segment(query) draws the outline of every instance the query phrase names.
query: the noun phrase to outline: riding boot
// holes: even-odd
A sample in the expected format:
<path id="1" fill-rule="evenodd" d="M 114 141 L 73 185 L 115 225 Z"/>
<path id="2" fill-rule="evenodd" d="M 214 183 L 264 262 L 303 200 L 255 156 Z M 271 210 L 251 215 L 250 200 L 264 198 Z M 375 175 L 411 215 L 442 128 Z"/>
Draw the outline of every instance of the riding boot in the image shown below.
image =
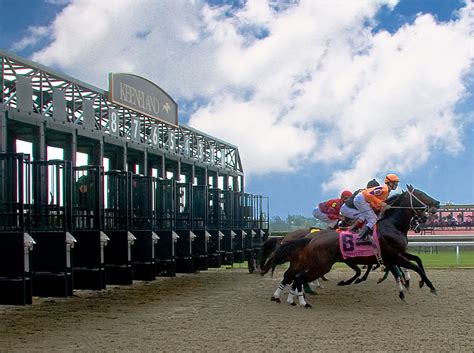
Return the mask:
<path id="1" fill-rule="evenodd" d="M 359 234 L 359 239 L 357 240 L 357 244 L 370 244 L 371 242 L 369 238 L 369 234 L 373 231 L 366 225 L 364 225 Z"/>

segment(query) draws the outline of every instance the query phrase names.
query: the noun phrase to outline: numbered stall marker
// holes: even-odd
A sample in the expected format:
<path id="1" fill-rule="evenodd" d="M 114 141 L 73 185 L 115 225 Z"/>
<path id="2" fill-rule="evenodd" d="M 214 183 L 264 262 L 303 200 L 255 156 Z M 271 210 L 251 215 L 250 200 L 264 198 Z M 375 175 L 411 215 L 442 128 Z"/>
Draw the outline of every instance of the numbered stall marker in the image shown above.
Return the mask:
<path id="1" fill-rule="evenodd" d="M 108 116 L 109 118 L 108 126 L 109 130 L 109 133 L 114 136 L 119 136 L 119 118 L 117 110 L 111 108 L 110 107 Z"/>

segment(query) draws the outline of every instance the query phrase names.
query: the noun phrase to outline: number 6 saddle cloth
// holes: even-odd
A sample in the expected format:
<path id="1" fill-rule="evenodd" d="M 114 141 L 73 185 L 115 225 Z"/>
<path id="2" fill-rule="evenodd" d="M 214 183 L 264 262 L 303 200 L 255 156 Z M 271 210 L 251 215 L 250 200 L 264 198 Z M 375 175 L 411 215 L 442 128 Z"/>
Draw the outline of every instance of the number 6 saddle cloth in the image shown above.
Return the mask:
<path id="1" fill-rule="evenodd" d="M 360 234 L 346 230 L 339 233 L 339 240 L 340 250 L 342 254 L 344 260 L 349 258 L 360 257 L 366 257 L 375 256 L 380 253 L 380 248 L 377 229 L 376 225 L 373 230 L 372 237 L 372 244 L 356 244 Z"/>

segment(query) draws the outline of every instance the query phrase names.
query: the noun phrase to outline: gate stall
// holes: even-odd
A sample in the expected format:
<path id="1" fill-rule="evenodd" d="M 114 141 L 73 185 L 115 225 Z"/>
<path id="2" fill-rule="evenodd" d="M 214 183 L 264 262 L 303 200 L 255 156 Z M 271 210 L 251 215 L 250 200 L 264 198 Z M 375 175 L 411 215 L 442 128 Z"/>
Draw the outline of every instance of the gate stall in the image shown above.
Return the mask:
<path id="1" fill-rule="evenodd" d="M 104 176 L 103 167 L 97 166 L 82 166 L 73 168 L 74 176 L 73 182 L 72 233 L 77 242 L 74 247 L 73 266 L 73 289 L 85 289 L 100 290 L 106 288 L 106 277 L 104 249 L 109 239 L 103 231 L 104 183 Z"/>
<path id="2" fill-rule="evenodd" d="M 72 220 L 72 170 L 70 161 L 58 160 L 33 161 L 33 204 L 31 222 L 31 235 L 36 243 L 32 256 L 33 295 L 59 297 L 72 296 L 73 289 L 71 251 L 76 241 L 70 232 Z"/>
<path id="3" fill-rule="evenodd" d="M 135 238 L 131 231 L 131 194 L 132 176 L 131 172 L 127 172 L 112 170 L 105 173 L 104 185 L 105 195 L 104 222 L 104 231 L 109 239 L 105 252 L 105 261 L 107 281 L 108 284 L 121 284 L 123 285 L 132 284 L 133 280 L 132 259 L 132 248 Z"/>
<path id="4" fill-rule="evenodd" d="M 221 190 L 217 188 L 209 188 L 208 191 L 208 230 L 210 234 L 210 237 L 208 245 L 208 249 L 209 267 L 214 268 L 218 268 L 222 266 L 222 257 L 221 242 L 224 236 L 220 229 L 221 223 L 221 210 L 222 208 L 220 196 Z"/>
<path id="5" fill-rule="evenodd" d="M 132 255 L 133 277 L 136 280 L 154 280 L 156 277 L 156 263 L 155 248 L 158 240 L 158 236 L 154 231 L 154 198 L 156 194 L 156 179 L 151 176 L 135 175 L 132 175 L 132 222 L 131 227 L 133 235 L 136 238 L 133 245 Z"/>
<path id="6" fill-rule="evenodd" d="M 192 186 L 193 193 L 192 212 L 192 231 L 195 235 L 193 246 L 193 257 L 194 269 L 197 271 L 207 270 L 209 267 L 209 241 L 211 236 L 208 230 L 208 218 L 209 204 L 208 197 L 209 193 L 206 185 Z"/>
<path id="7" fill-rule="evenodd" d="M 31 200 L 30 193 L 30 162 L 29 155 L 8 153 L 0 153 L 0 160 L 0 304 L 26 305 L 32 303 L 31 256 L 30 252 L 33 248 L 34 241 L 28 233 L 29 229 L 30 205 Z"/>
<path id="8" fill-rule="evenodd" d="M 244 222 L 243 215 L 245 214 L 245 210 L 243 206 L 243 193 L 239 192 L 233 191 L 233 210 L 232 224 L 233 223 L 232 229 L 235 234 L 234 238 L 233 245 L 234 262 L 240 263 L 244 262 L 245 258 L 245 242 L 248 236 L 249 236 L 244 226 Z"/>
<path id="9" fill-rule="evenodd" d="M 176 244 L 176 272 L 183 273 L 190 273 L 194 272 L 193 253 L 193 244 L 196 237 L 191 229 L 192 223 L 192 219 L 193 191 L 192 184 L 188 182 L 189 183 L 177 183 L 176 186 L 176 232 L 178 236 Z"/>
<path id="10" fill-rule="evenodd" d="M 233 202 L 234 193 L 230 190 L 222 190 L 219 192 L 220 204 L 220 230 L 223 235 L 221 240 L 222 262 L 223 265 L 232 265 L 234 261 L 234 239 L 236 235 L 232 228 L 233 226 L 233 212 L 234 200 Z"/>
<path id="11" fill-rule="evenodd" d="M 175 249 L 176 243 L 178 236 L 175 231 L 176 227 L 176 182 L 171 179 L 166 180 L 160 179 L 156 181 L 155 205 L 155 232 L 159 238 L 156 250 L 156 274 L 159 276 L 175 276 L 176 272 Z"/>

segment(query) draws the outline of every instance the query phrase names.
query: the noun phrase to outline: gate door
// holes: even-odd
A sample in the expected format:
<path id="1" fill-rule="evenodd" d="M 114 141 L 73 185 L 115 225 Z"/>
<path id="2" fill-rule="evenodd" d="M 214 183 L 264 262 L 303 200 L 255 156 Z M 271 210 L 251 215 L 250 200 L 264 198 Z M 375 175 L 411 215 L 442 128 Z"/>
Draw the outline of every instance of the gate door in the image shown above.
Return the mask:
<path id="1" fill-rule="evenodd" d="M 223 208 L 221 197 L 221 190 L 217 188 L 209 188 L 207 202 L 208 200 L 208 219 L 207 223 L 210 236 L 208 247 L 209 261 L 209 267 L 213 268 L 217 268 L 221 267 L 222 263 L 222 259 L 221 242 L 224 235 L 221 231 L 221 211 Z"/>
<path id="2" fill-rule="evenodd" d="M 233 223 L 233 209 L 234 203 L 233 199 L 234 193 L 230 190 L 222 190 L 220 193 L 221 206 L 221 210 L 220 227 L 223 234 L 223 238 L 221 242 L 221 248 L 223 252 L 223 257 L 222 261 L 223 265 L 233 265 L 234 259 L 234 246 L 233 242 L 236 234 L 232 229 Z"/>
<path id="3" fill-rule="evenodd" d="M 72 173 L 71 162 L 62 160 L 52 160 L 48 161 L 33 161 L 33 185 L 32 236 L 36 242 L 35 250 L 32 257 L 33 289 L 33 295 L 44 296 L 72 296 L 73 289 L 71 251 L 76 241 L 70 232 L 72 224 Z"/>
<path id="4" fill-rule="evenodd" d="M 154 209 L 155 231 L 159 238 L 156 250 L 156 274 L 159 276 L 175 276 L 176 272 L 175 249 L 175 245 L 178 236 L 175 231 L 176 229 L 176 181 L 172 179 L 163 180 L 162 178 L 156 181 L 155 199 L 154 200 L 155 205 Z"/>
<path id="5" fill-rule="evenodd" d="M 132 232 L 136 239 L 133 248 L 132 256 L 133 274 L 133 278 L 137 280 L 153 280 L 156 278 L 155 247 L 158 238 L 157 234 L 153 231 L 154 225 L 154 204 L 153 199 L 156 193 L 156 180 L 153 176 L 132 175 Z"/>
<path id="6" fill-rule="evenodd" d="M 73 167 L 73 186 L 72 197 L 73 201 L 72 216 L 72 233 L 77 242 L 74 249 L 73 268 L 73 287 L 76 289 L 87 289 L 100 290 L 106 287 L 105 265 L 104 260 L 105 256 L 104 251 L 108 238 L 102 230 L 104 199 L 104 178 L 103 167 L 97 166 L 80 166 L 78 167 Z"/>
<path id="7" fill-rule="evenodd" d="M 244 227 L 243 220 L 243 210 L 244 194 L 241 192 L 233 191 L 233 206 L 232 210 L 233 214 L 232 221 L 232 229 L 235 234 L 233 244 L 234 262 L 239 263 L 244 262 L 245 258 L 244 247 L 245 249 L 245 241 L 247 237 L 247 233 Z"/>
<path id="8" fill-rule="evenodd" d="M 30 267 L 31 258 L 30 251 L 33 247 L 34 242 L 28 233 L 30 224 L 30 159 L 28 154 L 0 154 L 0 304 L 24 305 L 32 303 L 32 285 Z"/>
<path id="9" fill-rule="evenodd" d="M 200 185 L 198 186 L 193 186 L 192 218 L 192 231 L 196 237 L 194 240 L 193 249 L 193 261 L 195 270 L 207 270 L 209 267 L 209 261 L 208 246 L 210 237 L 210 233 L 208 231 L 208 203 L 209 205 L 208 196 L 208 187 L 205 185 Z"/>
<path id="10" fill-rule="evenodd" d="M 192 224 L 193 216 L 192 212 L 193 208 L 193 189 L 191 183 L 177 183 L 176 188 L 177 195 L 176 198 L 176 232 L 179 237 L 176 244 L 176 271 L 183 273 L 190 273 L 194 272 L 193 255 L 193 245 L 195 236 L 191 228 Z"/>
<path id="11" fill-rule="evenodd" d="M 105 196 L 104 219 L 104 230 L 109 239 L 110 239 L 105 250 L 105 259 L 107 279 L 107 284 L 132 284 L 133 278 L 132 263 L 132 248 L 135 238 L 131 231 L 131 172 L 119 171 L 113 170 L 105 172 L 104 184 Z"/>

